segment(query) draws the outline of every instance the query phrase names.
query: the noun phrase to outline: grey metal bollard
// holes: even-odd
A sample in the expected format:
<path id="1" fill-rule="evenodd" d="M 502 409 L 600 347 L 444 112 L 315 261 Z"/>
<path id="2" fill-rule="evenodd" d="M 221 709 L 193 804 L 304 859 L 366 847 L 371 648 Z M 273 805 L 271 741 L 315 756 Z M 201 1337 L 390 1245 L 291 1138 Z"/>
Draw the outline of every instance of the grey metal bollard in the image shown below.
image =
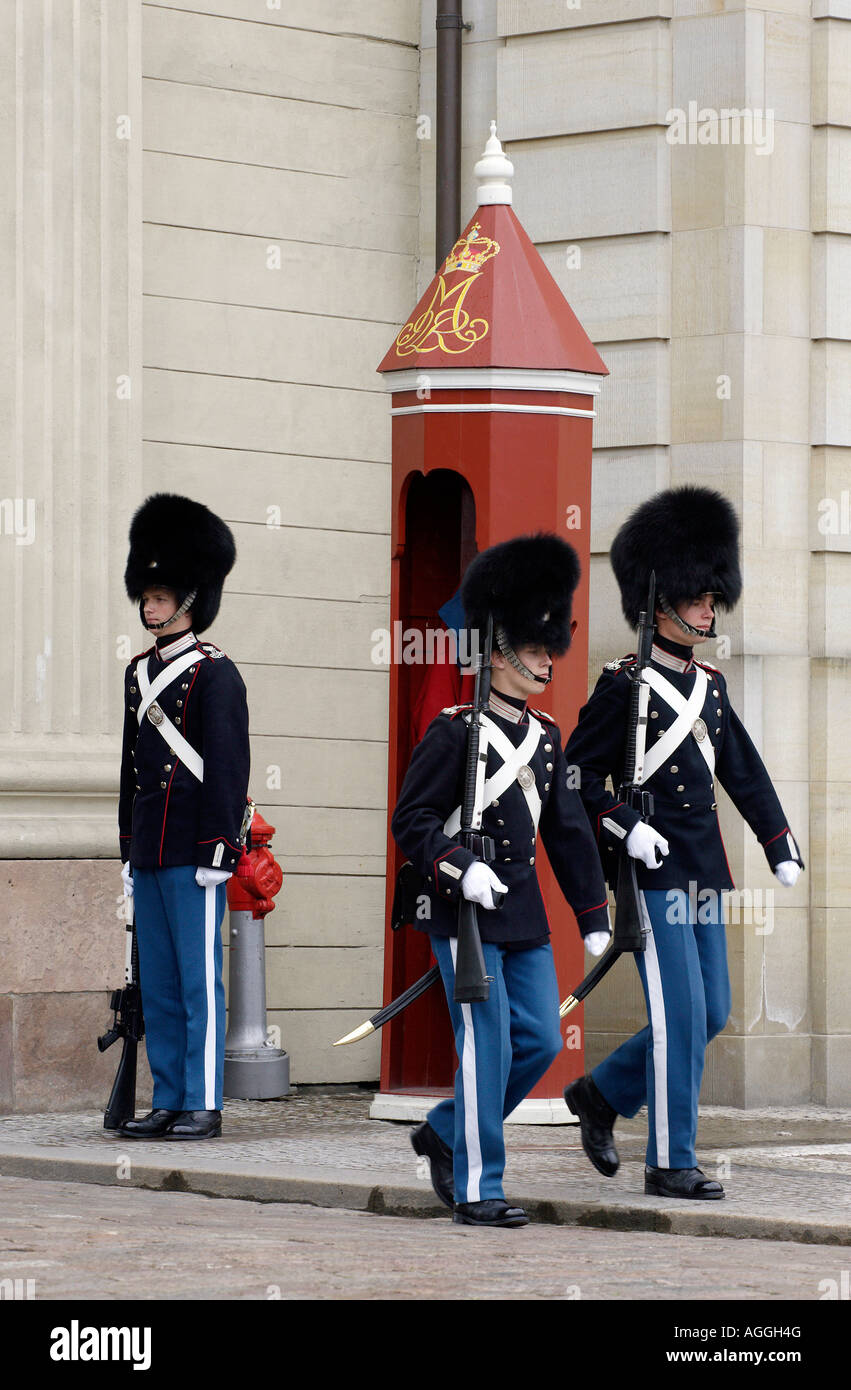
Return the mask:
<path id="1" fill-rule="evenodd" d="M 278 1098 L 290 1094 L 289 1057 L 285 1051 L 272 1045 L 267 1037 L 265 971 L 265 930 L 263 918 L 254 919 L 252 911 L 230 911 L 229 992 L 228 1000 L 229 1020 L 225 1042 L 224 1095 L 229 1098 L 256 1099 Z"/>

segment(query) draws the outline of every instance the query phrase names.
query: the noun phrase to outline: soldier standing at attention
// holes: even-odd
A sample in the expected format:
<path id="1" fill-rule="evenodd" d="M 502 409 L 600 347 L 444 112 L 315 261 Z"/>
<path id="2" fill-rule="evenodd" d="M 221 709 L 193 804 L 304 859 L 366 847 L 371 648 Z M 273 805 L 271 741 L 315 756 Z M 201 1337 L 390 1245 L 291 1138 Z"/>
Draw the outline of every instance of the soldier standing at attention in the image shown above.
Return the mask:
<path id="1" fill-rule="evenodd" d="M 132 519 L 125 585 L 146 629 L 157 636 L 155 645 L 131 661 L 125 672 L 125 715 L 119 805 L 119 831 L 125 890 L 134 895 L 140 976 L 148 1058 L 154 1082 L 153 1109 L 145 1118 L 128 1120 L 118 1131 L 128 1138 L 205 1139 L 221 1134 L 225 1015 L 220 929 L 226 902 L 226 884 L 240 857 L 240 831 L 246 805 L 249 767 L 248 715 L 244 682 L 234 664 L 215 645 L 197 640 L 218 613 L 224 581 L 236 558 L 234 539 L 226 524 L 200 503 L 173 494 L 150 496 Z"/>
<path id="2" fill-rule="evenodd" d="M 590 1074 L 565 1089 L 566 1103 L 579 1118 L 584 1151 L 599 1172 L 610 1177 L 620 1164 L 611 1129 L 618 1114 L 632 1117 L 646 1102 L 649 1128 L 644 1192 L 656 1196 L 702 1199 L 723 1198 L 723 1187 L 698 1169 L 695 1146 L 706 1043 L 724 1028 L 731 1005 L 721 893 L 734 887 L 718 825 L 715 780 L 722 785 L 763 846 L 769 865 L 782 885 L 793 886 L 804 864 L 763 761 L 730 703 L 723 674 L 694 655 L 715 633 L 715 603 L 732 609 L 741 594 L 737 516 L 727 499 L 705 488 L 683 487 L 653 495 L 620 528 L 610 554 L 627 621 L 635 629 L 655 569 L 657 602 L 651 663 L 644 674 L 650 687 L 643 783 L 655 800 L 650 824 L 605 788 L 609 775 L 616 789 L 622 781 L 629 704 L 631 656 L 606 666 L 567 746 L 567 759 L 580 768 L 581 795 L 611 882 L 615 883 L 621 846 L 636 860 L 647 947 L 636 958 L 646 998 L 649 1025 L 620 1046 Z"/>
<path id="3" fill-rule="evenodd" d="M 505 1202 L 503 1190 L 504 1151 L 503 1120 L 527 1095 L 561 1049 L 558 990 L 546 914 L 535 867 L 539 831 L 561 890 L 575 913 L 585 944 L 598 955 L 608 943 L 609 929 L 605 883 L 581 800 L 569 776 L 558 728 L 550 716 L 527 705 L 551 679 L 552 657 L 566 652 L 572 632 L 571 603 L 580 572 L 575 550 L 553 534 L 517 538 L 480 553 L 469 567 L 460 590 L 469 629 L 484 636 L 490 612 L 495 625 L 491 695 L 485 722 L 488 740 L 482 833 L 495 841 L 496 858 L 492 868 L 458 842 L 471 705 L 445 709 L 430 724 L 412 756 L 392 822 L 392 835 L 422 875 L 430 913 L 420 928 L 428 931 L 446 990 L 459 1062 L 453 1099 L 443 1100 L 411 1134 L 415 1152 L 429 1159 L 434 1190 L 459 1224 L 512 1227 L 527 1224 L 526 1212 Z M 460 897 L 480 904 L 479 925 L 487 973 L 493 980 L 488 1000 L 457 1004 L 453 999 Z M 495 911 L 494 892 L 506 894 L 504 904 Z"/>

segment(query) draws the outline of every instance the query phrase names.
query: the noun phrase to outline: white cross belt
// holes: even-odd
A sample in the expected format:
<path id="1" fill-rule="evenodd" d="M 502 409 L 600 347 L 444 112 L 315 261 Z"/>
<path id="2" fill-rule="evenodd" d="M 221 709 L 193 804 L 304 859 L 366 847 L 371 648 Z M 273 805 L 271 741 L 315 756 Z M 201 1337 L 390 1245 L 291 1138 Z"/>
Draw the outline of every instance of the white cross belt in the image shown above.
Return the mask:
<path id="1" fill-rule="evenodd" d="M 501 766 L 485 783 L 483 793 L 483 804 L 496 800 L 517 780 L 517 773 L 521 766 L 528 763 L 534 754 L 543 733 L 543 726 L 530 713 L 529 718 L 529 730 L 519 747 L 515 747 L 501 729 L 486 715 L 481 715 L 482 723 L 486 726 L 489 742 L 504 760 Z M 531 787 L 521 787 L 533 824 L 533 833 L 536 833 L 541 812 L 541 800 L 533 780 Z M 461 806 L 457 806 L 444 825 L 444 833 L 452 838 L 461 828 Z"/>
<path id="2" fill-rule="evenodd" d="M 673 684 L 653 668 L 648 666 L 643 670 L 642 677 L 650 686 L 677 714 L 672 725 L 646 754 L 641 782 L 646 783 L 675 752 L 690 734 L 694 738 L 693 727 L 703 708 L 708 681 L 706 673 L 701 667 L 696 667 L 694 684 L 687 700 Z M 711 777 L 715 775 L 715 750 L 708 736 L 694 741 L 706 763 Z"/>
<path id="3" fill-rule="evenodd" d="M 164 689 L 200 659 L 198 651 L 194 650 L 176 658 L 151 683 L 148 678 L 148 656 L 136 667 L 136 675 L 142 698 L 136 714 L 140 725 L 150 706 Z M 204 768 L 203 759 L 162 710 L 162 721 L 153 725 L 169 747 L 199 782 L 203 782 Z"/>

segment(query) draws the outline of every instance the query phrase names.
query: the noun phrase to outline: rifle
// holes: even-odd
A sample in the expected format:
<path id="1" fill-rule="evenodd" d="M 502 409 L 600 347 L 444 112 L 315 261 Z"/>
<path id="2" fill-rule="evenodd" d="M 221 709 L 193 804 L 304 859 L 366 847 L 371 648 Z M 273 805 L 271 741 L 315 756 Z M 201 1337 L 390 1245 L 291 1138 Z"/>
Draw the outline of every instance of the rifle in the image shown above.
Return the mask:
<path id="1" fill-rule="evenodd" d="M 138 1044 L 144 1036 L 144 1022 L 139 977 L 138 950 L 135 927 L 134 900 L 132 894 L 125 897 L 126 913 L 126 938 L 125 983 L 123 988 L 112 992 L 109 1005 L 113 1012 L 113 1022 L 108 1031 L 97 1039 L 98 1050 L 103 1053 L 120 1037 L 123 1041 L 122 1052 L 104 1116 L 104 1129 L 115 1130 L 134 1115 L 135 1104 Z"/>
<path id="2" fill-rule="evenodd" d="M 655 570 L 650 577 L 646 609 L 639 616 L 636 662 L 625 672 L 631 682 L 630 703 L 623 778 L 619 790 L 619 799 L 638 812 L 642 820 L 649 821 L 654 809 L 653 794 L 641 788 L 646 747 L 647 715 L 649 688 L 642 674 L 650 661 L 653 640 L 655 607 Z M 560 1019 L 568 1015 L 587 995 L 605 975 L 622 953 L 644 951 L 646 930 L 644 926 L 640 893 L 638 885 L 635 859 L 627 853 L 625 835 L 620 848 L 617 877 L 615 919 L 611 945 L 580 984 L 560 1006 Z"/>
<path id="3" fill-rule="evenodd" d="M 462 801 L 460 839 L 465 848 L 488 864 L 494 862 L 496 855 L 493 837 L 481 835 L 485 774 L 487 759 L 487 734 L 482 722 L 482 716 L 488 708 L 491 682 L 491 659 L 493 643 L 493 616 L 488 615 L 484 644 L 476 651 L 476 668 L 473 707 L 468 728 L 464 789 Z M 478 925 L 477 905 L 462 896 L 459 905 L 454 995 L 454 1002 L 487 1001 L 491 977 L 487 976 Z M 504 895 L 494 892 L 495 906 L 500 907 Z"/>

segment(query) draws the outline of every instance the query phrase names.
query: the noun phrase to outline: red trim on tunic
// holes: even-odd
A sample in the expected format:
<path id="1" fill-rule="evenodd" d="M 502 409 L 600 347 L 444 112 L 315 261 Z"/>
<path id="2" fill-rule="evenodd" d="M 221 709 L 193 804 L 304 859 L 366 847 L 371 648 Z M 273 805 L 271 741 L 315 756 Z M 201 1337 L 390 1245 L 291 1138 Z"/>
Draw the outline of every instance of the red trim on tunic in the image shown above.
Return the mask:
<path id="1" fill-rule="evenodd" d="M 614 804 L 612 807 L 600 812 L 597 818 L 597 828 L 596 837 L 598 841 L 601 833 L 601 828 L 600 823 L 603 817 L 610 814 L 614 810 L 621 806 L 625 806 L 627 804 L 621 801 Z"/>
<path id="2" fill-rule="evenodd" d="M 575 915 L 578 917 L 592 911 L 598 910 L 607 905 L 608 899 L 604 899 L 602 902 L 583 910 Z"/>
<path id="3" fill-rule="evenodd" d="M 790 833 L 788 827 L 789 826 L 784 826 L 784 829 L 776 835 L 767 841 L 763 842 L 764 848 L 767 848 L 769 844 L 773 843 L 777 839 L 781 837 L 784 834 Z"/>
<path id="4" fill-rule="evenodd" d="M 169 781 L 164 807 L 162 828 L 158 862 L 162 867 L 162 855 L 166 824 L 168 804 L 172 782 L 176 773 L 179 762 L 175 762 Z"/>

